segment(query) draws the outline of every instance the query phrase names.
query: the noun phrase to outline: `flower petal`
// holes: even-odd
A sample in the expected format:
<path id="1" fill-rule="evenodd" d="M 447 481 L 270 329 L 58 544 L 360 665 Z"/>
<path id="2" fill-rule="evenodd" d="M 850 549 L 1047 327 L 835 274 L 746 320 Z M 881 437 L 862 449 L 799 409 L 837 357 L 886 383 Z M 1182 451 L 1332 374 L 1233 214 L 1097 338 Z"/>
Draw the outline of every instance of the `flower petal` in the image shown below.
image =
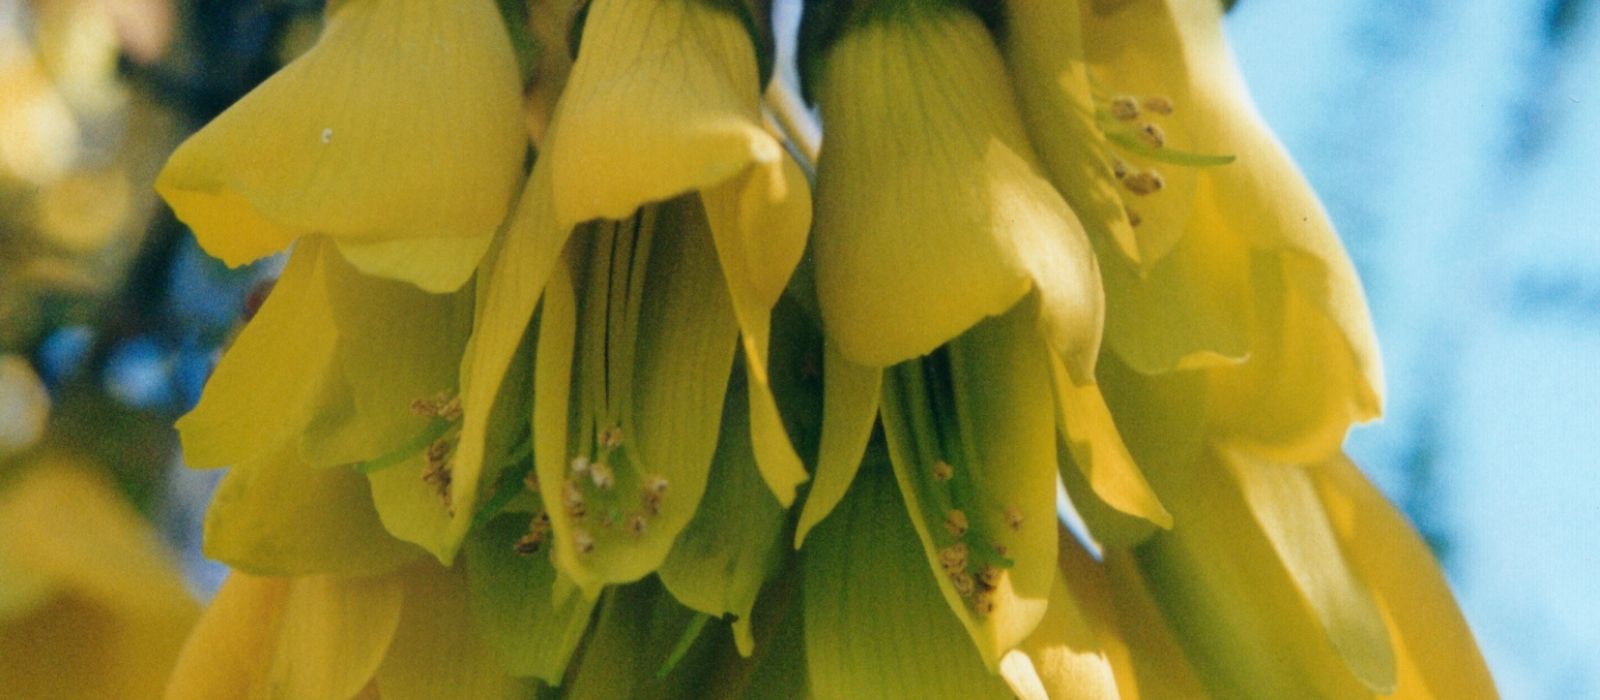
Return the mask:
<path id="1" fill-rule="evenodd" d="M 1029 635 L 1045 614 L 1057 553 L 1055 526 L 1056 434 L 1050 388 L 1039 379 L 1048 375 L 1047 351 L 1034 324 L 1034 304 L 1026 303 L 1004 316 L 981 322 L 950 345 L 951 400 L 963 455 L 935 454 L 947 448 L 928 447 L 942 436 L 929 436 L 918 415 L 931 409 L 918 403 L 906 372 L 922 374 L 921 366 L 898 366 L 885 377 L 881 416 L 895 473 L 929 564 L 949 606 L 968 631 L 986 664 L 994 669 L 1003 655 Z M 939 504 L 925 501 L 922 484 L 928 473 L 940 459 L 971 471 L 970 522 L 1012 561 L 993 590 L 993 611 L 980 616 L 943 572 L 940 541 L 930 525 L 945 518 Z M 1021 520 L 1013 523 L 1010 510 Z"/>
<path id="2" fill-rule="evenodd" d="M 267 677 L 268 686 L 281 697 L 306 698 L 352 698 L 368 685 L 388 650 L 399 623 L 403 592 L 397 576 L 386 575 L 367 578 L 320 576 L 293 579 L 276 624 L 277 640 Z"/>
<path id="3" fill-rule="evenodd" d="M 403 571 L 404 606 L 393 642 L 377 673 L 378 690 L 384 700 L 483 700 L 525 698 L 532 693 L 531 683 L 510 676 L 498 664 L 491 649 L 474 634 L 470 621 L 469 598 L 466 581 L 461 573 L 440 567 L 434 561 L 424 561 Z"/>
<path id="4" fill-rule="evenodd" d="M 1050 180 L 1081 219 L 1090 238 L 1122 255 L 1129 262 L 1137 264 L 1140 259 L 1139 241 L 1128 218 L 1107 153 L 1107 144 L 1096 121 L 1096 107 L 1089 79 L 1078 7 L 1073 3 L 1050 0 L 1014 0 L 1005 4 L 1008 22 L 1000 43 L 1011 76 L 1016 82 L 1018 101 L 1030 135 Z"/>
<path id="5" fill-rule="evenodd" d="M 1372 587 L 1386 618 L 1401 662 L 1396 697 L 1494 698 L 1494 682 L 1468 626 L 1455 603 L 1448 584 L 1427 545 L 1404 518 L 1347 458 L 1341 457 L 1309 469 L 1349 565 Z"/>
<path id="6" fill-rule="evenodd" d="M 1049 612 L 1033 635 L 1003 657 L 1000 663 L 1000 674 L 1017 697 L 1023 700 L 1052 700 L 1118 698 L 1117 680 L 1103 654 L 1096 648 L 1092 632 L 1084 621 L 1064 583 L 1058 579 L 1053 586 Z"/>
<path id="7" fill-rule="evenodd" d="M 1168 253 L 1141 272 L 1120 264 L 1106 264 L 1102 270 L 1107 299 L 1106 344 L 1123 361 L 1140 373 L 1157 374 L 1180 370 L 1242 363 L 1251 351 L 1250 314 L 1254 302 L 1250 286 L 1251 258 L 1250 248 L 1219 223 L 1217 208 L 1198 204 L 1186 232 Z"/>
<path id="8" fill-rule="evenodd" d="M 1141 574 L 1193 666 L 1214 695 L 1222 697 L 1366 697 L 1374 691 L 1357 678 L 1332 643 L 1327 631 L 1281 558 L 1220 456 L 1210 450 L 1188 465 L 1146 465 L 1148 476 L 1176 520 L 1173 530 L 1157 533 L 1135 551 Z"/>
<path id="9" fill-rule="evenodd" d="M 823 374 L 824 384 L 823 425 L 815 479 L 802 510 L 795 534 L 795 547 L 800 548 L 810 530 L 827 517 L 844 497 L 864 458 L 878 414 L 883 370 L 857 364 L 844 357 L 833 343 L 825 341 Z"/>
<path id="10" fill-rule="evenodd" d="M 1187 658 L 1147 586 L 1140 576 L 1133 556 L 1125 550 L 1107 550 L 1104 556 L 1103 585 L 1112 605 L 1116 624 L 1126 648 L 1127 664 L 1118 666 L 1118 683 L 1124 697 L 1157 698 L 1207 698 L 1206 690 Z M 1081 580 L 1073 573 L 1083 571 L 1082 567 L 1064 563 L 1064 570 L 1073 581 Z"/>
<path id="11" fill-rule="evenodd" d="M 787 155 L 778 162 L 753 165 L 736 178 L 701 193 L 718 256 L 741 330 L 749 395 L 750 425 L 757 461 L 762 474 L 782 505 L 792 504 L 796 486 L 809 478 L 785 431 L 771 389 L 768 372 L 771 315 L 803 253 L 811 221 L 810 196 L 802 171 Z"/>
<path id="12" fill-rule="evenodd" d="M 559 685 L 589 623 L 594 603 L 583 596 L 569 595 L 556 602 L 553 594 L 559 576 L 546 554 L 520 555 L 512 546 L 528 527 L 528 513 L 506 513 L 490 521 L 485 531 L 469 539 L 465 546 L 467 578 L 475 628 L 486 644 L 493 649 L 502 667 L 515 676 L 534 676 L 551 685 Z"/>
<path id="13" fill-rule="evenodd" d="M 751 616 L 759 591 L 781 560 L 786 511 L 763 484 L 746 423 L 751 417 L 736 376 L 728 390 L 717 454 L 713 459 L 709 484 L 689 525 L 680 533 L 658 574 L 664 587 L 684 606 L 713 616 L 734 615 L 733 630 L 740 653 L 747 656 L 754 650 Z"/>
<path id="14" fill-rule="evenodd" d="M 636 537 L 616 529 L 588 528 L 595 541 L 593 552 L 578 555 L 571 541 L 579 525 L 560 508 L 552 509 L 558 566 L 593 598 L 602 584 L 633 581 L 655 570 L 666 557 L 677 534 L 688 524 L 704 491 L 718 437 L 724 400 L 735 353 L 738 326 L 718 264 L 702 209 L 693 198 L 681 198 L 660 207 L 655 224 L 660 231 L 649 251 L 632 377 L 631 405 L 621 413 L 621 427 L 636 467 L 666 479 L 671 489 L 643 534 Z M 558 451 L 535 454 L 541 483 L 562 484 L 572 455 L 563 443 Z M 536 393 L 546 380 L 542 370 L 535 380 Z M 537 361 L 544 364 L 543 330 Z M 535 409 L 537 417 L 542 399 L 536 394 Z M 535 430 L 545 429 L 536 417 Z"/>
<path id="15" fill-rule="evenodd" d="M 263 575 L 292 575 L 315 574 L 367 575 L 385 572 L 422 554 L 420 550 L 389 535 L 376 515 L 365 477 L 347 469 L 316 469 L 303 462 L 291 443 L 257 456 L 231 469 L 219 485 L 206 515 L 203 551 L 208 556 L 240 570 Z"/>
<path id="16" fill-rule="evenodd" d="M 594 0 L 585 19 L 581 48 L 557 108 L 556 119 L 564 125 L 560 134 L 551 137 L 547 156 L 555 163 L 554 190 L 558 221 L 567 227 L 597 218 L 624 219 L 644 204 L 716 185 L 742 172 L 753 163 L 779 163 L 783 149 L 760 127 L 760 88 L 754 47 L 743 23 L 731 9 L 695 0 Z"/>
<path id="17" fill-rule="evenodd" d="M 1303 468 L 1267 462 L 1236 451 L 1221 451 L 1221 458 L 1233 475 L 1262 530 L 1272 544 L 1284 566 L 1311 607 L 1338 652 L 1358 677 L 1377 692 L 1388 693 L 1395 687 L 1395 657 L 1385 625 L 1372 593 L 1347 565 L 1309 476 Z"/>
<path id="18" fill-rule="evenodd" d="M 805 653 L 811 691 L 816 698 L 920 698 L 941 697 L 992 698 L 1011 697 L 1003 683 L 989 672 L 964 639 L 962 627 L 955 622 L 917 553 L 917 535 L 906 523 L 907 512 L 881 459 L 864 465 L 834 517 L 824 520 L 810 537 L 803 561 Z"/>
<path id="19" fill-rule="evenodd" d="M 983 319 L 1007 311 L 1035 286 L 1041 291 L 1043 324 L 1050 342 L 1081 378 L 1090 375 L 1099 344 L 1103 304 L 1094 254 L 1075 215 L 1039 172 L 999 55 L 981 22 L 963 9 L 942 6 L 938 11 L 898 13 L 854 26 L 829 50 L 816 89 L 828 135 L 819 161 L 815 245 L 817 290 L 825 329 L 844 355 L 859 363 L 882 367 L 927 353 Z"/>
<path id="20" fill-rule="evenodd" d="M 280 71 L 187 141 L 174 154 L 158 180 L 157 189 L 194 231 L 205 249 L 235 266 L 285 248 L 293 239 L 312 233 L 363 241 L 428 237 L 469 239 L 490 237 L 503 217 L 520 179 L 527 137 L 522 128 L 520 79 L 512 47 L 493 3 L 484 0 L 375 0 L 333 4 L 322 37 L 310 51 Z"/>
<path id="21" fill-rule="evenodd" d="M 1124 443 L 1098 385 L 1076 385 L 1059 358 L 1051 356 L 1050 363 L 1059 427 L 1073 457 L 1073 461 L 1099 499 L 1122 513 L 1144 519 L 1164 529 L 1172 528 L 1172 518 L 1153 491 Z"/>
<path id="22" fill-rule="evenodd" d="M 445 542 L 453 552 L 470 527 L 486 461 L 502 457 L 487 453 L 491 416 L 507 374 L 529 328 L 547 281 L 551 279 L 572 229 L 556 224 L 553 203 L 550 157 L 539 157 L 497 252 L 493 252 L 486 277 L 481 277 L 472 335 L 461 369 L 463 423 L 452 466 L 452 505 L 455 514 Z M 558 125 L 550 125 L 552 135 L 559 131 Z"/>
<path id="23" fill-rule="evenodd" d="M 283 610 L 289 595 L 292 579 L 257 577 L 235 571 L 229 575 L 208 606 L 186 642 L 173 671 L 164 696 L 168 700 L 203 700 L 256 697 L 264 694 L 266 678 L 276 646 Z"/>
<path id="24" fill-rule="evenodd" d="M 177 423 L 186 463 L 195 467 L 218 467 L 249 460 L 294 436 L 306 426 L 333 361 L 336 332 L 333 314 L 325 293 L 325 242 L 310 238 L 295 250 L 264 304 L 226 352 L 207 383 L 197 406 Z"/>

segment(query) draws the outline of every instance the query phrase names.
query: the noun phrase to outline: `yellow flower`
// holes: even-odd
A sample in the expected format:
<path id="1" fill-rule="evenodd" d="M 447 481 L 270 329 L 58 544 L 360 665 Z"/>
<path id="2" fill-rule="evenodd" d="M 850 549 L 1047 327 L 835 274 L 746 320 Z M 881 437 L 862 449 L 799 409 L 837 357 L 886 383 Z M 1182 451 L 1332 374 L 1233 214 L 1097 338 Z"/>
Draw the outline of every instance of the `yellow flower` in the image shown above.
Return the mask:
<path id="1" fill-rule="evenodd" d="M 107 480 L 60 456 L 43 456 L 23 465 L 9 464 L 0 473 L 0 686 L 8 696 L 36 698 L 156 698 L 198 610 L 153 529 L 119 498 Z"/>
<path id="2" fill-rule="evenodd" d="M 5 354 L 0 356 L 0 459 L 21 452 L 35 443 L 43 433 L 50 408 L 50 398 L 43 384 L 26 359 L 15 355 Z"/>
<path id="3" fill-rule="evenodd" d="M 680 531 L 688 525 L 705 488 L 723 419 L 726 378 L 741 341 L 750 444 L 756 467 L 782 505 L 808 476 L 790 444 L 773 398 L 768 373 L 771 314 L 805 248 L 810 193 L 797 167 L 760 122 L 758 62 L 751 35 L 735 9 L 686 0 L 601 0 L 590 6 L 582 29 L 583 40 L 522 199 L 487 278 L 464 375 L 464 428 L 454 462 L 456 539 L 465 536 L 476 501 L 474 487 L 502 457 L 484 446 L 492 408 L 534 315 L 533 456 L 557 565 L 593 598 L 604 584 L 633 581 L 661 567 Z"/>
<path id="4" fill-rule="evenodd" d="M 409 281 L 431 291 L 453 291 L 469 278 L 503 219 L 520 183 L 525 153 L 520 80 L 516 60 L 495 4 L 489 0 L 367 0 L 331 4 L 322 36 L 315 45 L 188 140 L 174 154 L 155 185 L 180 218 L 194 230 L 205 250 L 235 266 L 281 250 L 297 239 L 314 234 L 332 237 L 343 254 L 363 272 Z"/>
<path id="5" fill-rule="evenodd" d="M 827 340 L 824 426 L 816 480 L 798 525 L 797 543 L 846 496 L 880 414 L 890 459 L 928 565 L 948 605 L 969 633 L 990 670 L 1045 619 L 1054 588 L 1057 547 L 1054 508 L 1058 439 L 1081 457 L 1082 474 L 1105 499 L 1132 515 L 1166 527 L 1171 521 L 1124 449 L 1092 378 L 1100 323 L 1097 263 L 1074 214 L 1041 173 L 1022 125 L 999 53 L 979 18 L 957 4 L 933 2 L 877 7 L 846 18 L 834 44 L 816 58 L 814 89 L 828 134 L 819 161 L 816 283 Z"/>

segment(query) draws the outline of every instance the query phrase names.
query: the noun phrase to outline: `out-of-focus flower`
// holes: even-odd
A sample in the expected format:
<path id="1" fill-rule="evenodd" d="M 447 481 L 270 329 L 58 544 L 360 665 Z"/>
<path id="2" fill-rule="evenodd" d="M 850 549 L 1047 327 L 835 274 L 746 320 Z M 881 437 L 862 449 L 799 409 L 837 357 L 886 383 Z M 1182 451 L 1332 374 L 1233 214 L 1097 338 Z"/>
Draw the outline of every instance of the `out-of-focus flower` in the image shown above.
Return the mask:
<path id="1" fill-rule="evenodd" d="M 116 495 L 114 487 L 102 477 L 63 457 L 47 456 L 0 468 L 0 686 L 8 696 L 23 698 L 157 698 L 198 610 L 153 530 Z"/>
<path id="2" fill-rule="evenodd" d="M 43 384 L 28 361 L 17 355 L 0 355 L 0 459 L 22 451 L 35 443 L 43 433 L 50 409 L 50 398 Z"/>

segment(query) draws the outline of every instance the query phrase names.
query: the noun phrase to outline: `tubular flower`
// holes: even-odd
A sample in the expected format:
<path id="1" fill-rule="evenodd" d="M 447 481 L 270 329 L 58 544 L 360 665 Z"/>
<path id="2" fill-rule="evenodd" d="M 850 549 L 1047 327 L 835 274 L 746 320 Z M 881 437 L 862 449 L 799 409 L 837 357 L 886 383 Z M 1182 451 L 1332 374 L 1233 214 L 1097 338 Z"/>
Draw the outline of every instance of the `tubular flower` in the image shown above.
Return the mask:
<path id="1" fill-rule="evenodd" d="M 174 697 L 986 697 L 1065 698 L 1493 693 L 1470 638 L 1423 546 L 1338 452 L 1348 426 L 1377 412 L 1378 375 L 1360 291 L 1314 198 L 1252 113 L 1230 68 L 1210 0 L 992 4 L 942 0 L 811 0 L 801 31 L 801 67 L 828 137 L 818 153 L 797 114 L 762 110 L 765 3 L 716 0 L 598 0 L 582 3 L 502 3 L 503 17 L 480 31 L 535 47 L 521 114 L 537 153 L 504 227 L 481 182 L 466 196 L 454 178 L 402 216 L 421 228 L 334 224 L 391 221 L 366 198 L 312 198 L 328 216 L 314 223 L 274 213 L 241 184 L 204 188 L 206 207 L 252 203 L 212 233 L 211 250 L 245 259 L 298 240 L 270 298 L 237 338 L 179 433 L 194 466 L 231 466 L 207 518 L 206 551 L 238 569 L 193 634 L 168 691 Z M 335 3 L 318 53 L 385 67 L 391 24 L 426 33 L 470 13 L 453 7 L 419 26 L 381 0 Z M 378 150 L 350 153 L 347 165 L 387 182 L 497 171 L 502 151 L 412 173 Z M 286 201 L 323 180 L 234 171 L 262 156 L 239 141 L 211 172 L 214 182 L 277 182 Z M 487 49 L 458 48 L 447 31 L 441 52 L 416 58 L 402 77 L 489 86 L 449 62 Z M 1057 485 L 1063 485 L 1104 554 L 1094 558 L 1057 523 Z M 197 194 L 164 189 L 181 214 Z M 411 94 L 412 111 L 434 109 L 432 94 Z M 521 134 L 501 145 L 522 163 Z M 378 77 L 332 70 L 326 80 Z"/>
<path id="2" fill-rule="evenodd" d="M 155 532 L 116 493 L 113 485 L 67 457 L 48 455 L 2 465 L 0 472 L 0 685 L 8 696 L 35 698 L 157 698 L 198 610 Z"/>

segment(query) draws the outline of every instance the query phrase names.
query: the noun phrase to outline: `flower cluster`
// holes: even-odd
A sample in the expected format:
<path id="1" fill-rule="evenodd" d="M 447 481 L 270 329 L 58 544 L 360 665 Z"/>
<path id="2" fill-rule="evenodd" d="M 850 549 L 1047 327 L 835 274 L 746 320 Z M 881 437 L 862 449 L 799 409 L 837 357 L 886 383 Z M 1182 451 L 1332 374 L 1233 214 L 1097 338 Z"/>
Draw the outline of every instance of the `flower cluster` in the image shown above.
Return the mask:
<path id="1" fill-rule="evenodd" d="M 205 552 L 236 569 L 196 630 L 169 689 L 170 697 L 1007 697 L 1481 697 L 1494 688 L 1427 548 L 1340 452 L 1348 427 L 1380 412 L 1381 372 L 1359 284 L 1314 195 L 1252 109 L 1224 44 L 1214 0 L 809 0 L 800 36 L 799 69 L 826 136 L 819 148 L 797 126 L 811 117 L 762 93 L 772 71 L 765 3 L 724 0 L 347 0 L 330 4 L 321 40 L 175 152 L 157 187 L 208 251 L 234 265 L 290 250 L 277 286 L 218 365 L 197 408 L 178 425 L 190 466 L 230 467 L 207 514 Z M 1095 557 L 1059 524 L 1058 483 L 1086 522 Z"/>

